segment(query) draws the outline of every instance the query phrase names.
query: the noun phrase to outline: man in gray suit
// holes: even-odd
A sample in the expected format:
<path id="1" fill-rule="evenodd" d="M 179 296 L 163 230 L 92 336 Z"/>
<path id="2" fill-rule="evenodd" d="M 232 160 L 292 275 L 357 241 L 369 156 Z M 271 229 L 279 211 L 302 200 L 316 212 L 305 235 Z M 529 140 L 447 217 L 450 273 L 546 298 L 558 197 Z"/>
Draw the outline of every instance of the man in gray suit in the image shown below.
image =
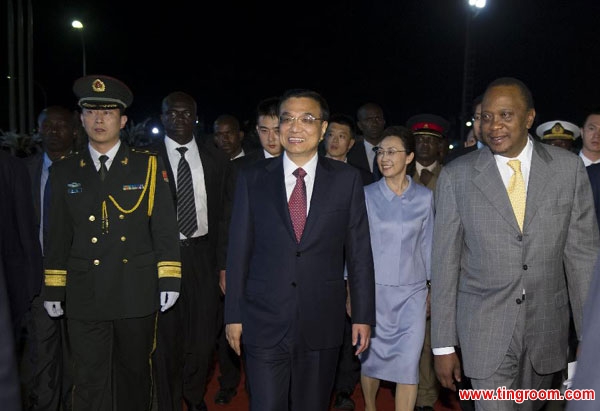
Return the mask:
<path id="1" fill-rule="evenodd" d="M 566 366 L 570 302 L 579 339 L 583 307 L 600 244 L 590 184 L 582 161 L 573 153 L 534 141 L 528 132 L 536 116 L 530 91 L 521 81 L 513 78 L 499 78 L 487 86 L 482 105 L 482 134 L 486 147 L 460 157 L 442 169 L 436 188 L 436 217 L 434 233 L 432 273 L 432 343 L 436 372 L 442 386 L 454 390 L 455 381 L 460 382 L 461 368 L 454 347 L 460 345 L 465 372 L 475 389 L 549 389 L 553 374 Z M 518 405 L 512 401 L 476 401 L 477 410 L 515 410 Z M 512 190 L 513 185 L 521 186 L 522 207 L 512 206 L 507 189 Z M 518 409 L 536 409 L 543 404 L 527 400 Z M 520 168 L 510 160 L 519 160 Z M 513 181 L 522 174 L 519 184 Z"/>

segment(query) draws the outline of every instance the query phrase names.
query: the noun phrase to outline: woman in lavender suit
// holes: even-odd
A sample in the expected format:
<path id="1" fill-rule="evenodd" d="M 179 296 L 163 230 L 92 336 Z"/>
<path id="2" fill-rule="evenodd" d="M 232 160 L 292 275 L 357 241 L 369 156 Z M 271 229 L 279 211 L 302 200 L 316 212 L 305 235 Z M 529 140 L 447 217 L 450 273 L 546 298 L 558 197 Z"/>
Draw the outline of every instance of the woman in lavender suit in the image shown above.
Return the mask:
<path id="1" fill-rule="evenodd" d="M 382 179 L 365 187 L 365 191 L 375 271 L 376 293 L 376 324 L 369 349 L 361 355 L 361 384 L 365 401 L 365 411 L 376 410 L 375 400 L 380 380 L 396 382 L 395 411 L 412 411 L 415 404 L 419 379 L 418 364 L 424 340 L 430 269 L 433 227 L 433 194 L 431 190 L 415 183 L 408 174 L 406 169 L 413 165 L 415 144 L 412 132 L 405 127 L 393 126 L 385 130 L 379 146 L 375 147 L 378 167 L 383 175 Z"/>

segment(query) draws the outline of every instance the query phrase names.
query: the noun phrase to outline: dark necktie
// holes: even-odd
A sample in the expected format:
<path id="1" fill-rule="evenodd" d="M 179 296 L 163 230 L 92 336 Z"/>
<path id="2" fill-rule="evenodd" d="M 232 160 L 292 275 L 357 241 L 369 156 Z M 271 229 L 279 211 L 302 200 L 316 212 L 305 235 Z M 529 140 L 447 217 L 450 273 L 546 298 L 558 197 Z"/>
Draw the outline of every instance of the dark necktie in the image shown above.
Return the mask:
<path id="1" fill-rule="evenodd" d="M 298 168 L 292 173 L 296 178 L 296 183 L 290 197 L 288 205 L 291 219 L 298 244 L 299 243 L 305 226 L 307 214 L 307 206 L 306 189 L 304 179 L 306 172 L 302 168 Z"/>
<path id="2" fill-rule="evenodd" d="M 49 221 L 50 203 L 51 189 L 50 184 L 50 180 L 49 175 L 44 186 L 43 201 L 43 205 L 42 236 L 42 250 L 45 255 L 46 249 L 47 251 L 48 237 Z"/>
<path id="3" fill-rule="evenodd" d="M 108 156 L 106 155 L 102 155 L 99 157 L 100 165 L 99 173 L 101 181 L 104 181 L 108 172 L 106 165 L 107 159 L 108 161 Z"/>
<path id="4" fill-rule="evenodd" d="M 427 186 L 434 176 L 434 174 L 430 171 L 427 169 L 423 168 L 421 171 L 419 178 L 422 184 L 426 186 Z"/>
<path id="5" fill-rule="evenodd" d="M 188 149 L 185 147 L 180 147 L 176 149 L 181 155 L 177 170 L 177 191 L 178 219 L 179 231 L 184 235 L 189 238 L 197 231 L 197 219 L 191 170 L 189 164 L 185 158 L 185 154 Z"/>
<path id="6" fill-rule="evenodd" d="M 375 156 L 373 162 L 373 173 L 372 171 L 374 181 L 379 181 L 377 180 L 381 179 L 382 175 L 379 169 L 377 161 L 377 156 Z"/>

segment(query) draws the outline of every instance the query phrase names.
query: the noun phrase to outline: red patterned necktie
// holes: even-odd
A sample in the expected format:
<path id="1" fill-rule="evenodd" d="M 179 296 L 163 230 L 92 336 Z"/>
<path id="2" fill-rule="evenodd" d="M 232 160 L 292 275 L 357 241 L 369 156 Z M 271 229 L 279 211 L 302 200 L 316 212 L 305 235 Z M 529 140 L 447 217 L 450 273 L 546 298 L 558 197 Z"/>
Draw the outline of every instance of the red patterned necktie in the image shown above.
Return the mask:
<path id="1" fill-rule="evenodd" d="M 297 241 L 299 243 L 305 226 L 307 214 L 307 206 L 306 189 L 304 179 L 306 172 L 302 168 L 298 168 L 292 173 L 296 178 L 296 183 L 291 195 L 288 203 L 290 215 Z"/>

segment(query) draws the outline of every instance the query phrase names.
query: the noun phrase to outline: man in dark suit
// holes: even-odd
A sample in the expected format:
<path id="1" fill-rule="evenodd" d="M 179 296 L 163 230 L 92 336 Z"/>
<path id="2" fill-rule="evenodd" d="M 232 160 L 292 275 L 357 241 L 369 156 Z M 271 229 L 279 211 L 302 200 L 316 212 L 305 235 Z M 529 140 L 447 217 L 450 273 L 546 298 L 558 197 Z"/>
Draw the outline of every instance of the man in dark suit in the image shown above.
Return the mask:
<path id="1" fill-rule="evenodd" d="M 30 307 L 35 296 L 39 294 L 42 278 L 42 257 L 35 222 L 31 186 L 25 162 L 21 159 L 13 156 L 4 151 L 0 150 L 0 190 L 3 198 L 0 202 L 0 236 L 4 239 L 0 252 L 4 257 L 3 261 L 5 278 L 9 301 L 11 320 L 13 327 L 13 337 L 16 341 L 20 341 L 23 320 Z"/>
<path id="2" fill-rule="evenodd" d="M 583 336 L 580 346 L 576 369 L 571 390 L 594 390 L 597 397 L 600 390 L 600 381 L 598 349 L 600 345 L 600 255 L 594 269 L 593 277 L 589 292 L 584 309 L 582 334 Z M 594 411 L 598 410 L 598 405 L 595 401 L 599 399 L 595 396 L 593 401 L 567 401 L 567 411 Z M 587 166 L 588 169 L 593 166 Z"/>
<path id="3" fill-rule="evenodd" d="M 230 344 L 239 355 L 243 338 L 247 373 L 252 394 L 250 408 L 263 411 L 302 410 L 324 410 L 328 408 L 339 352 L 343 339 L 345 313 L 344 250 L 349 257 L 347 261 L 349 286 L 352 299 L 352 344 L 356 346 L 356 354 L 363 352 L 369 345 L 372 326 L 375 320 L 373 264 L 362 181 L 357 170 L 341 162 L 318 156 L 318 146 L 326 130 L 329 113 L 327 103 L 318 93 L 307 90 L 290 90 L 283 95 L 279 107 L 279 128 L 284 154 L 240 171 L 237 181 L 227 256 L 227 292 L 225 302 L 226 335 Z"/>
<path id="4" fill-rule="evenodd" d="M 17 365 L 17 357 L 15 349 L 14 333 L 12 328 L 9 300 L 5 279 L 3 255 L 0 252 L 0 402 L 3 410 L 17 411 L 21 411 L 21 398 Z M 0 161 L 5 159 L 3 153 L 0 157 Z M 0 237 L 0 248 L 4 239 Z M 9 199 L 6 195 L 3 200 Z"/>
<path id="5" fill-rule="evenodd" d="M 224 276 L 227 232 L 232 184 L 230 180 L 230 159 L 210 142 L 204 145 L 194 135 L 194 126 L 197 119 L 197 105 L 192 96 L 180 91 L 171 93 L 163 99 L 161 119 L 165 129 L 165 138 L 155 147 L 165 163 L 173 202 L 177 209 L 182 267 L 182 284 L 180 301 L 171 311 L 159 314 L 157 348 L 156 352 L 157 370 L 158 405 L 160 411 L 180 411 L 184 400 L 189 411 L 206 410 L 204 398 L 209 373 L 213 360 L 219 326 L 217 322 L 219 296 L 219 276 Z M 189 173 L 189 178 L 185 178 L 184 173 Z"/>
<path id="6" fill-rule="evenodd" d="M 51 317 L 61 317 L 65 309 L 73 360 L 73 410 L 149 410 L 151 401 L 152 381 L 150 357 L 154 348 L 157 310 L 167 311 L 178 299 L 181 271 L 175 214 L 162 161 L 153 154 L 132 149 L 120 141 L 120 131 L 128 121 L 124 111 L 132 102 L 133 96 L 128 87 L 117 79 L 102 74 L 78 78 L 73 88 L 81 108 L 81 120 L 89 140 L 88 149 L 54 162 L 50 173 L 51 197 L 49 239 L 45 257 L 44 306 Z"/>
<path id="7" fill-rule="evenodd" d="M 596 213 L 596 217 L 599 225 L 600 225 L 600 164 L 593 164 L 586 167 L 586 170 L 591 184 Z"/>
<path id="8" fill-rule="evenodd" d="M 569 302 L 572 308 L 574 324 L 580 340 L 583 307 L 600 244 L 590 185 L 583 163 L 574 153 L 535 141 L 529 134 L 535 115 L 532 96 L 526 85 L 514 78 L 498 78 L 486 88 L 482 105 L 482 134 L 487 147 L 460 157 L 444 167 L 437 182 L 431 289 L 432 345 L 435 356 L 436 375 L 444 387 L 455 390 L 454 380 L 461 381 L 461 366 L 453 347 L 460 346 L 466 376 L 470 377 L 473 389 L 548 389 L 554 373 L 566 367 L 569 329 Z M 482 401 L 475 402 L 478 410 L 515 410 L 515 404 L 510 401 Z M 536 410 L 541 404 L 527 400 L 519 409 Z"/>
<path id="9" fill-rule="evenodd" d="M 20 361 L 21 379 L 23 386 L 25 408 L 34 410 L 41 409 L 57 410 L 61 405 L 65 409 L 70 409 L 72 380 L 66 322 L 64 318 L 50 318 L 43 306 L 43 299 L 38 295 L 34 299 L 26 321 L 26 338 L 22 357 Z M 71 153 L 76 136 L 75 114 L 63 106 L 51 106 L 42 110 L 38 117 L 38 128 L 42 143 L 43 151 L 27 159 L 27 163 L 32 185 L 33 200 L 40 243 L 44 253 L 44 241 L 48 240 L 47 225 L 50 201 L 49 178 L 49 171 L 51 164 Z"/>
<path id="10" fill-rule="evenodd" d="M 362 138 L 356 140 L 356 142 L 347 154 L 347 160 L 349 164 L 373 174 L 373 181 L 378 180 L 381 176 L 376 164 L 375 154 L 372 148 L 378 145 L 381 140 L 381 136 L 386 124 L 384 114 L 382 109 L 377 103 L 368 102 L 359 107 L 357 111 L 357 125 L 362 134 Z"/>

